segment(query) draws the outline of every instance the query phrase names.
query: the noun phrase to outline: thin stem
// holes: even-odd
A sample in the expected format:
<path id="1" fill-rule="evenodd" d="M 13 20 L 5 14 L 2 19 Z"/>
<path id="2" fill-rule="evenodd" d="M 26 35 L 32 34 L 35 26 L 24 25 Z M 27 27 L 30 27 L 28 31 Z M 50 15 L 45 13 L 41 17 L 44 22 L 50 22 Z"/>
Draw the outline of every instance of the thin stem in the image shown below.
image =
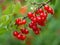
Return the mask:
<path id="1" fill-rule="evenodd" d="M 35 2 L 30 3 L 33 5 L 41 5 L 37 8 L 36 9 L 34 12 L 38 9 L 43 7 L 45 5 L 52 1 L 53 0 L 49 0 L 46 2 L 39 3 Z M 26 16 L 24 17 L 22 18 L 24 19 L 28 17 Z"/>

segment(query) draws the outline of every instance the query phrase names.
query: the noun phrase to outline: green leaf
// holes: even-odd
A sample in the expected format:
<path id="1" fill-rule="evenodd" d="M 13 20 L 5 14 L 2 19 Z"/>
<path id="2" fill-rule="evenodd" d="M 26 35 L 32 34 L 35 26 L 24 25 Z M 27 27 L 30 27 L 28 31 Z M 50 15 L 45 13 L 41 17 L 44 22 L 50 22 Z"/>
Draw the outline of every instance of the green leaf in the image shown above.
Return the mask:
<path id="1" fill-rule="evenodd" d="M 7 9 L 3 11 L 3 14 L 7 15 L 5 14 L 11 14 L 13 10 L 12 6 L 12 2 L 11 5 L 10 3 L 8 7 L 7 5 Z"/>
<path id="2" fill-rule="evenodd" d="M 55 5 L 56 1 L 57 0 L 51 0 L 51 3 L 49 3 Z"/>
<path id="3" fill-rule="evenodd" d="M 6 33 L 7 31 L 5 28 L 1 27 L 0 28 L 0 35 Z"/>
<path id="4" fill-rule="evenodd" d="M 20 3 L 15 3 L 17 4 L 13 4 L 13 13 L 19 13 L 19 12 L 21 5 Z"/>
<path id="5" fill-rule="evenodd" d="M 1 16 L 0 19 L 0 24 L 4 25 L 8 25 L 12 19 L 12 15 L 3 15 L 5 16 Z"/>

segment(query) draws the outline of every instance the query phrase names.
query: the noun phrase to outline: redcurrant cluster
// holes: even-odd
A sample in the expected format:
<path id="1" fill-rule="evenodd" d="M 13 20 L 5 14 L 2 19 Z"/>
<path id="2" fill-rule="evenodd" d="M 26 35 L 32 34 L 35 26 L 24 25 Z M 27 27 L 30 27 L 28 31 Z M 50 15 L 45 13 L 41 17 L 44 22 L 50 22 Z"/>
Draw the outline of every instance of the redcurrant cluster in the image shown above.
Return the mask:
<path id="1" fill-rule="evenodd" d="M 21 31 L 20 32 L 14 31 L 13 34 L 17 39 L 21 40 L 25 40 L 26 38 L 26 34 L 28 34 L 30 32 L 26 29 L 21 29 Z"/>
<path id="2" fill-rule="evenodd" d="M 20 32 L 14 31 L 13 34 L 17 39 L 21 40 L 25 40 L 26 38 L 26 34 L 30 33 L 29 32 L 25 27 L 24 29 L 20 29 L 21 31 Z M 17 18 L 15 22 L 15 23 L 17 26 L 26 24 L 26 20 L 22 20 L 19 18 Z"/>
<path id="3" fill-rule="evenodd" d="M 15 24 L 18 25 L 22 25 L 26 24 L 26 20 L 21 20 L 19 17 L 17 20 L 16 18 Z"/>
<path id="4" fill-rule="evenodd" d="M 30 28 L 32 28 L 35 34 L 39 34 L 39 33 L 41 29 L 40 27 L 39 29 L 37 25 L 44 26 L 45 26 L 46 21 L 47 19 L 48 13 L 54 14 L 54 12 L 52 8 L 47 5 L 46 6 L 45 4 L 44 9 L 40 8 L 39 9 L 35 11 L 35 13 L 30 12 L 28 13 L 28 17 L 31 21 L 31 23 L 29 25 Z"/>
<path id="5" fill-rule="evenodd" d="M 31 21 L 29 25 L 29 29 L 30 27 L 37 36 L 41 31 L 41 28 L 38 26 L 45 26 L 48 15 L 48 13 L 53 14 L 54 14 L 54 12 L 52 8 L 47 5 L 45 5 L 44 8 L 38 8 L 34 13 L 30 12 L 28 13 L 28 17 Z M 13 34 L 17 39 L 21 40 L 25 40 L 27 36 L 25 35 L 29 33 L 29 31 L 25 28 L 21 29 L 20 28 L 20 32 L 14 31 Z M 20 18 L 17 18 L 15 22 L 15 23 L 17 26 L 26 24 L 26 20 L 25 19 L 21 20 Z"/>

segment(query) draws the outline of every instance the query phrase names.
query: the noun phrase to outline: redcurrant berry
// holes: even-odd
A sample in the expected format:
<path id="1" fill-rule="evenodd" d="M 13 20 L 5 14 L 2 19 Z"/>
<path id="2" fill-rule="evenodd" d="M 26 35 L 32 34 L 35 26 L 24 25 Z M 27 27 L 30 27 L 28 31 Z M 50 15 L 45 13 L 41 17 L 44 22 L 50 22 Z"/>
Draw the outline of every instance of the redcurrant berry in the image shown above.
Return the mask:
<path id="1" fill-rule="evenodd" d="M 44 7 L 45 10 L 48 10 L 49 8 L 48 4 L 47 6 L 46 4 Z"/>
<path id="2" fill-rule="evenodd" d="M 35 23 L 37 22 L 37 21 L 36 17 L 35 17 L 31 20 Z"/>
<path id="3" fill-rule="evenodd" d="M 46 13 L 40 13 L 40 18 L 41 16 L 42 21 L 45 21 L 47 17 L 48 14 Z"/>
<path id="4" fill-rule="evenodd" d="M 19 33 L 16 31 L 14 31 L 13 34 L 15 36 L 17 36 Z"/>
<path id="5" fill-rule="evenodd" d="M 16 18 L 15 24 L 20 25 L 21 23 L 21 19 L 19 17 L 17 20 Z"/>
<path id="6" fill-rule="evenodd" d="M 54 12 L 52 8 L 47 5 L 45 5 L 44 8 L 48 13 L 54 14 Z"/>
<path id="7" fill-rule="evenodd" d="M 34 25 L 32 28 L 34 32 L 35 31 L 39 28 L 38 27 Z"/>
<path id="8" fill-rule="evenodd" d="M 31 29 L 33 25 L 30 23 L 29 26 Z"/>
<path id="9" fill-rule="evenodd" d="M 28 15 L 29 18 L 33 17 L 33 13 L 31 12 L 29 12 Z"/>
<path id="10" fill-rule="evenodd" d="M 36 34 L 37 36 L 40 32 L 38 30 L 33 32 Z"/>
<path id="11" fill-rule="evenodd" d="M 37 18 L 37 22 L 40 22 L 41 21 L 41 17 L 39 16 L 35 17 Z"/>
<path id="12" fill-rule="evenodd" d="M 43 13 L 44 12 L 43 9 L 39 8 L 41 9 L 38 9 L 39 14 L 40 13 Z"/>
<path id="13" fill-rule="evenodd" d="M 26 20 L 22 20 L 22 24 L 26 24 Z"/>
<path id="14" fill-rule="evenodd" d="M 45 22 L 39 22 L 37 23 L 41 26 L 45 26 Z"/>
<path id="15" fill-rule="evenodd" d="M 21 29 L 21 32 L 24 34 L 28 34 L 30 32 L 26 29 Z"/>
<path id="16" fill-rule="evenodd" d="M 48 12 L 49 13 L 54 14 L 54 13 L 53 9 L 49 7 Z"/>
<path id="17" fill-rule="evenodd" d="M 20 34 L 16 37 L 20 40 L 25 40 L 26 38 L 26 36 L 22 34 Z"/>
<path id="18" fill-rule="evenodd" d="M 37 26 L 37 24 L 35 23 L 33 23 L 33 20 L 29 25 L 30 28 L 33 28 L 33 26 Z"/>
<path id="19" fill-rule="evenodd" d="M 35 13 L 35 14 L 39 14 L 45 11 L 42 10 L 44 9 L 39 8 Z"/>

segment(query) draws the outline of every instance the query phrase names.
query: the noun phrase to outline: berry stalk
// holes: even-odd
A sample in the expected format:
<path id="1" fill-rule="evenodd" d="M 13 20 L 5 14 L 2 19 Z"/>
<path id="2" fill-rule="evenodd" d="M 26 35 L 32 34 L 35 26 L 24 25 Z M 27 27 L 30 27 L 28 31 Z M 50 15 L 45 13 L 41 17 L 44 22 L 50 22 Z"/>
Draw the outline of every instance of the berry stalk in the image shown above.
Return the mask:
<path id="1" fill-rule="evenodd" d="M 46 2 L 39 3 L 33 2 L 30 4 L 35 5 L 40 5 L 34 12 L 38 9 L 41 8 L 53 0 L 49 0 Z M 28 17 L 29 16 L 25 16 L 25 17 L 22 18 L 24 19 Z"/>

